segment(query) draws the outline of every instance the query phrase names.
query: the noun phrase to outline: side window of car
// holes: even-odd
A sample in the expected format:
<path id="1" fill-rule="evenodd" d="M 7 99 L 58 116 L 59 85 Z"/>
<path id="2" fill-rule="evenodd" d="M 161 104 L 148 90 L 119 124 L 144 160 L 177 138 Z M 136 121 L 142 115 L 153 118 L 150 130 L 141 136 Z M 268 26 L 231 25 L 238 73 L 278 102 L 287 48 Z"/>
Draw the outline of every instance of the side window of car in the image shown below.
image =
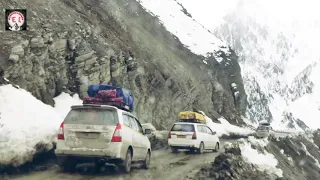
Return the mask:
<path id="1" fill-rule="evenodd" d="M 206 127 L 207 133 L 209 134 L 213 134 L 213 131 L 208 127 Z"/>
<path id="2" fill-rule="evenodd" d="M 131 123 L 133 131 L 134 130 L 139 131 L 139 129 L 137 123 L 136 123 L 134 118 L 130 116 L 129 115 L 129 119 Z"/>
<path id="3" fill-rule="evenodd" d="M 201 132 L 203 133 L 207 133 L 206 128 L 206 127 L 202 125 L 200 126 L 201 128 Z"/>
<path id="4" fill-rule="evenodd" d="M 199 126 L 198 124 L 197 129 L 198 132 L 203 132 L 203 130 L 202 126 Z"/>
<path id="5" fill-rule="evenodd" d="M 123 123 L 127 126 L 131 128 L 132 128 L 132 126 L 128 116 L 129 115 L 123 114 Z"/>
<path id="6" fill-rule="evenodd" d="M 141 125 L 137 119 L 135 119 L 136 123 L 138 127 L 138 132 L 142 133 L 143 135 L 143 129 Z"/>

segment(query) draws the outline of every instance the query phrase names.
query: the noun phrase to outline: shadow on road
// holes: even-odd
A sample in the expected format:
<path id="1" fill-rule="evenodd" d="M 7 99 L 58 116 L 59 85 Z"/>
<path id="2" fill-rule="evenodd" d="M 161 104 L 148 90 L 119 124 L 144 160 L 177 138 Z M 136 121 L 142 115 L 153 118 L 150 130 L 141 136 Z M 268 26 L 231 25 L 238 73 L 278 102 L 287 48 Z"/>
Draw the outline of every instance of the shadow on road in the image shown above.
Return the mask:
<path id="1" fill-rule="evenodd" d="M 109 176 L 120 175 L 124 175 L 126 174 L 117 167 L 114 165 L 108 165 L 100 167 L 97 167 L 93 164 L 78 164 L 74 172 L 63 172 L 63 171 L 59 169 L 58 172 L 62 174 L 66 174 L 70 175 L 77 174 L 87 176 Z M 133 172 L 143 170 L 140 164 L 133 164 L 131 168 L 131 172 Z"/>

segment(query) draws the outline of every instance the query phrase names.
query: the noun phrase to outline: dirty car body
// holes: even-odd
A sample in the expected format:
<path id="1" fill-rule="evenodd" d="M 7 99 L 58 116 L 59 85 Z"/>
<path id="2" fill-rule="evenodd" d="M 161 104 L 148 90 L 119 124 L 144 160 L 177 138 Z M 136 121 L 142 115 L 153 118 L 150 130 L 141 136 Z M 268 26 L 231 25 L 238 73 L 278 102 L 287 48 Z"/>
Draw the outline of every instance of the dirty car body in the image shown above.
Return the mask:
<path id="1" fill-rule="evenodd" d="M 147 155 L 151 156 L 151 147 L 150 142 L 145 135 L 146 134 L 150 133 L 150 130 L 143 130 L 141 124 L 133 114 L 119 109 L 115 107 L 106 105 L 81 105 L 79 106 L 72 106 L 71 110 L 66 117 L 60 128 L 55 152 L 61 166 L 65 166 L 66 164 L 74 166 L 78 163 L 93 162 L 100 164 L 113 163 L 111 164 L 121 165 L 128 160 L 127 155 L 129 151 L 131 156 L 130 162 L 141 162 L 145 161 Z"/>

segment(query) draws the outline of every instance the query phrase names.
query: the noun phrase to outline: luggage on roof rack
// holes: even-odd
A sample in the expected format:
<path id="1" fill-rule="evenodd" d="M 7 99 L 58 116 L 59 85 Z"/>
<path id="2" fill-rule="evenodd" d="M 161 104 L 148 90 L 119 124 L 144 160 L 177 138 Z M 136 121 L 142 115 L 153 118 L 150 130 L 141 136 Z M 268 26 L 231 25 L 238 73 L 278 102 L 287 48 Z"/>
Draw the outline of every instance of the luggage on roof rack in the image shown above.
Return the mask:
<path id="1" fill-rule="evenodd" d="M 185 112 L 180 112 L 178 115 L 179 120 L 177 121 L 182 122 L 187 122 L 198 123 L 202 123 L 206 124 L 206 121 L 205 116 L 199 113 L 191 111 L 183 111 Z"/>
<path id="2" fill-rule="evenodd" d="M 134 110 L 134 99 L 132 94 L 131 91 L 124 88 L 122 88 L 110 85 L 89 85 L 87 92 L 89 96 L 83 98 L 83 104 L 92 104 L 109 105 L 114 106 L 119 108 L 130 112 Z"/>

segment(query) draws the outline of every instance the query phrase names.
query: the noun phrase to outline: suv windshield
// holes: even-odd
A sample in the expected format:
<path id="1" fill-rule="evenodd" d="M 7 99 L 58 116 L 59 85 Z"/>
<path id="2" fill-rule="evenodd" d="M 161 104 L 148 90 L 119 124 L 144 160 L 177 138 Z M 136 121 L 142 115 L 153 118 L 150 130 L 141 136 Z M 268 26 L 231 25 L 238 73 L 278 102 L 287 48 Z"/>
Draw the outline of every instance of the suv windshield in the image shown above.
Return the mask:
<path id="1" fill-rule="evenodd" d="M 69 112 L 64 121 L 64 123 L 69 124 L 77 124 L 96 125 L 114 125 L 118 124 L 118 119 L 116 110 L 105 109 L 93 108 L 81 108 L 77 109 L 73 109 Z"/>
<path id="2" fill-rule="evenodd" d="M 172 127 L 171 131 L 178 131 L 189 132 L 193 132 L 194 130 L 194 125 L 190 124 L 176 124 Z"/>

